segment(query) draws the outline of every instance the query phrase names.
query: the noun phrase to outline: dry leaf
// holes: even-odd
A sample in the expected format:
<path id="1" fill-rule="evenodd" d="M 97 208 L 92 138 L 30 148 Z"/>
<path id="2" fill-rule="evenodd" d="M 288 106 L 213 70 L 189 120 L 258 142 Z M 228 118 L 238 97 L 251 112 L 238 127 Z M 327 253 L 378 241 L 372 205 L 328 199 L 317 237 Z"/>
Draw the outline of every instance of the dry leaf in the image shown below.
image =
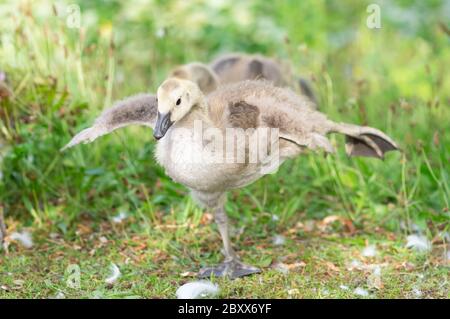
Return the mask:
<path id="1" fill-rule="evenodd" d="M 433 135 L 433 142 L 435 146 L 439 146 L 440 142 L 439 137 L 439 132 L 437 131 L 435 131 Z"/>
<path id="2" fill-rule="evenodd" d="M 188 272 L 184 272 L 179 275 L 182 277 L 193 277 L 197 276 L 197 273 L 196 272 L 186 271 Z"/>
<path id="3" fill-rule="evenodd" d="M 324 226 L 329 226 L 327 225 L 334 223 L 332 222 L 338 221 L 342 218 L 341 217 L 337 215 L 331 215 L 326 217 L 322 220 L 321 224 L 326 225 Z"/>
<path id="4" fill-rule="evenodd" d="M 305 265 L 307 264 L 301 261 L 299 262 L 298 262 L 290 264 L 286 264 L 289 270 L 293 270 L 299 268 L 307 266 Z"/>
<path id="5" fill-rule="evenodd" d="M 313 232 L 315 228 L 315 224 L 316 224 L 314 220 L 308 220 L 306 221 L 305 221 L 303 229 L 306 232 Z"/>
<path id="6" fill-rule="evenodd" d="M 201 217 L 200 221 L 200 225 L 205 225 L 210 224 L 213 220 L 214 218 L 212 214 L 208 213 L 204 213 Z"/>
<path id="7" fill-rule="evenodd" d="M 339 272 L 340 270 L 340 268 L 335 265 L 331 262 L 326 262 L 325 264 L 328 269 L 329 270 L 335 272 Z"/>
<path id="8" fill-rule="evenodd" d="M 76 233 L 78 236 L 83 235 L 89 234 L 92 233 L 92 229 L 88 226 L 84 224 L 80 224 L 77 226 L 77 230 Z"/>
<path id="9" fill-rule="evenodd" d="M 318 223 L 321 231 L 325 231 L 329 225 L 330 226 L 333 223 L 337 221 L 341 223 L 345 228 L 345 229 L 348 233 L 352 234 L 356 232 L 356 229 L 353 224 L 351 220 L 342 216 L 335 215 L 331 215 L 326 217 L 325 217 L 322 221 Z"/>

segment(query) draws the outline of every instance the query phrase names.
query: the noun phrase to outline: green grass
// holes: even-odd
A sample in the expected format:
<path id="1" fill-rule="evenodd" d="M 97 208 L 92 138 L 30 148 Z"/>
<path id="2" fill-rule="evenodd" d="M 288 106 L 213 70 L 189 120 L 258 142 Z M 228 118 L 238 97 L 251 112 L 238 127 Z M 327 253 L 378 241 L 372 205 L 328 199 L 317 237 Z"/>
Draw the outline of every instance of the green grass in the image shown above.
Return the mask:
<path id="1" fill-rule="evenodd" d="M 65 237 L 40 233 L 34 251 L 17 250 L 12 253 L 2 263 L 2 268 L 6 270 L 3 275 L 1 296 L 12 298 L 20 297 L 35 298 L 55 297 L 62 292 L 66 298 L 88 298 L 99 297 L 112 298 L 135 297 L 148 298 L 163 297 L 174 298 L 177 287 L 189 281 L 200 265 L 219 262 L 220 239 L 210 225 L 191 223 L 191 218 L 185 223 L 167 222 L 172 218 L 165 218 L 166 222 L 155 228 L 137 227 L 138 221 L 133 219 L 120 227 L 104 221 L 98 228 L 91 229 L 91 223 L 82 224 L 75 239 L 69 240 Z M 263 268 L 263 274 L 233 281 L 214 278 L 221 288 L 220 297 L 251 298 L 355 298 L 354 290 L 360 286 L 370 293 L 369 298 L 448 298 L 448 270 L 439 263 L 438 248 L 429 256 L 417 254 L 405 249 L 401 236 L 387 232 L 351 235 L 334 230 L 306 232 L 302 231 L 302 227 L 280 228 L 286 236 L 286 245 L 274 247 L 271 237 L 278 230 L 275 222 L 267 222 L 265 227 L 257 232 L 249 224 L 245 225 L 245 232 L 235 240 L 245 261 Z M 73 288 L 67 285 L 70 275 L 67 268 L 74 263 L 80 267 L 80 286 Z M 116 263 L 123 274 L 113 286 L 105 283 L 111 263 Z M 374 257 L 362 257 L 361 253 L 366 239 L 377 246 L 378 255 Z M 370 265 L 378 265 L 381 270 L 380 284 L 370 285 L 373 270 Z M 281 273 L 269 266 L 279 261 L 291 267 L 289 274 Z M 352 269 L 352 263 L 359 262 L 360 267 Z"/>
<path id="2" fill-rule="evenodd" d="M 169 70 L 175 65 L 194 60 L 207 61 L 220 52 L 239 51 L 258 52 L 290 60 L 294 72 L 309 77 L 318 95 L 321 110 L 335 120 L 365 124 L 384 130 L 400 144 L 403 152 L 389 154 L 384 161 L 347 158 L 342 149 L 333 157 L 311 154 L 285 163 L 277 174 L 268 176 L 242 190 L 230 192 L 226 208 L 235 229 L 233 240 L 244 260 L 264 268 L 263 274 L 233 281 L 218 280 L 222 297 L 311 298 L 355 298 L 354 289 L 360 286 L 379 298 L 449 297 L 449 265 L 444 256 L 449 247 L 444 234 L 450 231 L 449 197 L 450 123 L 450 81 L 445 67 L 450 59 L 448 26 L 443 1 L 401 1 L 381 3 L 382 29 L 370 30 L 365 26 L 367 1 L 347 1 L 345 6 L 339 1 L 280 1 L 275 4 L 253 0 L 220 7 L 202 2 L 167 1 L 147 4 L 81 1 L 82 29 L 69 29 L 66 24 L 66 9 L 61 4 L 53 10 L 50 2 L 40 1 L 30 4 L 7 1 L 0 11 L 0 69 L 7 74 L 14 97 L 0 101 L 0 208 L 4 211 L 9 232 L 27 229 L 32 232 L 35 244 L 29 251 L 10 239 L 9 251 L 0 254 L 0 297 L 51 297 L 62 291 L 66 297 L 174 297 L 178 285 L 193 279 L 180 275 L 220 260 L 220 240 L 215 227 L 191 201 L 185 188 L 171 181 L 153 159 L 154 142 L 150 130 L 140 127 L 128 128 L 64 153 L 58 151 L 76 132 L 89 125 L 98 113 L 114 100 L 141 91 L 154 92 Z M 405 249 L 406 237 L 417 228 L 433 242 L 432 252 L 421 254 Z M 81 268 L 81 289 L 68 288 L 66 268 L 75 263 Z M 104 282 L 112 262 L 118 265 L 124 275 L 111 288 Z M 368 282 L 373 264 L 381 266 L 382 287 L 370 288 Z M 286 264 L 305 263 L 285 275 L 271 267 L 280 261 Z M 368 244 L 376 244 L 379 254 L 372 258 L 361 257 L 361 250 Z M 125 211 L 130 217 L 121 225 L 111 223 L 111 217 Z M 276 233 L 288 238 L 284 246 L 274 247 L 271 240 Z M 341 219 L 322 229 L 324 219 L 331 214 Z M 347 269 L 354 259 L 366 266 L 359 270 Z M 400 9 L 407 13 L 408 19 L 398 14 Z"/>

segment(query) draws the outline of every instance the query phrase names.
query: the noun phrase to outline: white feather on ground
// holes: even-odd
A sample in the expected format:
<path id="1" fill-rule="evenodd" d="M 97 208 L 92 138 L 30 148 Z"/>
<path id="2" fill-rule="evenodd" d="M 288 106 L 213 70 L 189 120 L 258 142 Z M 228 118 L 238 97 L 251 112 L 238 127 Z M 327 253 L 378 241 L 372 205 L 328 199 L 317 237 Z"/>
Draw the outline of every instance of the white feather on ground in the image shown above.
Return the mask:
<path id="1" fill-rule="evenodd" d="M 287 294 L 290 296 L 297 295 L 299 294 L 299 290 L 295 288 L 291 289 L 289 289 L 287 290 Z"/>
<path id="2" fill-rule="evenodd" d="M 112 221 L 115 223 L 120 223 L 125 220 L 128 216 L 126 212 L 120 211 L 122 212 L 119 212 L 116 216 L 112 217 Z"/>
<path id="3" fill-rule="evenodd" d="M 60 291 L 58 292 L 56 292 L 58 293 L 50 298 L 52 299 L 65 299 L 66 297 L 64 293 Z"/>
<path id="4" fill-rule="evenodd" d="M 359 271 L 372 271 L 377 268 L 383 267 L 387 267 L 388 265 L 388 263 L 368 264 L 364 264 L 359 261 L 354 259 L 347 265 L 347 270 L 350 271 L 358 270 Z"/>
<path id="5" fill-rule="evenodd" d="M 121 274 L 120 270 L 116 264 L 112 263 L 110 266 L 111 273 L 109 277 L 105 279 L 105 283 L 109 284 L 110 285 L 114 284 L 121 275 Z"/>
<path id="6" fill-rule="evenodd" d="M 358 295 L 359 296 L 365 297 L 369 296 L 369 295 L 368 291 L 360 287 L 358 287 L 354 290 L 354 294 Z"/>
<path id="7" fill-rule="evenodd" d="M 411 248 L 417 251 L 422 252 L 426 252 L 431 250 L 431 244 L 429 240 L 424 236 L 423 235 L 419 235 L 413 234 L 415 235 L 411 235 L 407 236 L 407 239 L 406 248 Z"/>
<path id="8" fill-rule="evenodd" d="M 355 269 L 361 269 L 362 265 L 362 263 L 360 261 L 353 259 L 347 267 L 347 270 L 352 271 Z"/>
<path id="9" fill-rule="evenodd" d="M 31 248 L 33 245 L 32 237 L 30 233 L 28 231 L 24 231 L 22 232 L 14 232 L 8 237 L 12 240 L 20 242 L 25 248 Z"/>
<path id="10" fill-rule="evenodd" d="M 286 240 L 284 236 L 278 234 L 273 237 L 273 244 L 276 246 L 280 246 L 284 245 Z"/>
<path id="11" fill-rule="evenodd" d="M 377 255 L 377 251 L 375 245 L 368 245 L 370 246 L 366 246 L 362 251 L 361 255 L 365 257 L 373 257 Z"/>
<path id="12" fill-rule="evenodd" d="M 414 296 L 417 298 L 421 298 L 422 296 L 422 291 L 416 287 L 414 287 L 412 293 L 413 291 Z"/>
<path id="13" fill-rule="evenodd" d="M 372 274 L 370 274 L 367 280 L 367 284 L 369 288 L 373 288 L 380 289 L 384 286 L 383 285 L 381 277 L 381 267 L 379 266 L 377 266 L 373 268 Z"/>
<path id="14" fill-rule="evenodd" d="M 187 283 L 179 287 L 176 292 L 177 299 L 191 299 L 210 298 L 216 296 L 219 292 L 219 286 L 209 281 L 202 280 L 200 281 L 196 281 Z"/>

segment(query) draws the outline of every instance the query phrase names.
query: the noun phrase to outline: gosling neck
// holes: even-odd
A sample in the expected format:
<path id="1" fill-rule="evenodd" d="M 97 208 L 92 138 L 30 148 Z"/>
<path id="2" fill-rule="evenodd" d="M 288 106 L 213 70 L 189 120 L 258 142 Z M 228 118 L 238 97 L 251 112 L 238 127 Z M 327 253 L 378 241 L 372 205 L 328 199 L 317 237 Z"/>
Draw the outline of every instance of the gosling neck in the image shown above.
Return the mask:
<path id="1" fill-rule="evenodd" d="M 203 94 L 199 94 L 195 104 L 189 112 L 182 120 L 183 121 L 188 123 L 192 122 L 192 123 L 196 120 L 200 120 L 204 122 L 205 123 L 209 123 L 211 122 L 208 115 L 208 105 L 205 97 Z"/>
<path id="2" fill-rule="evenodd" d="M 206 112 L 207 108 L 207 102 L 204 94 L 200 92 L 200 93 L 197 98 L 197 100 L 195 104 L 195 106 L 204 112 Z"/>

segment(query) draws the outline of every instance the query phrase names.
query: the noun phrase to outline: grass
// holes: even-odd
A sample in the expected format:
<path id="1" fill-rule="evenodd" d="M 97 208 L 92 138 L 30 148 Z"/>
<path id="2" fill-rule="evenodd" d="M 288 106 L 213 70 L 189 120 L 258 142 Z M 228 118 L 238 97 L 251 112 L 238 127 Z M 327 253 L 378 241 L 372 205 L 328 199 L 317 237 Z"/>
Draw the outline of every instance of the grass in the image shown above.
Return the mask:
<path id="1" fill-rule="evenodd" d="M 183 187 L 171 181 L 153 160 L 154 142 L 147 128 L 128 128 L 66 153 L 58 152 L 74 133 L 89 125 L 102 108 L 127 95 L 144 91 L 154 92 L 172 66 L 192 60 L 208 61 L 220 52 L 235 51 L 260 52 L 290 60 L 294 71 L 310 79 L 318 95 L 321 109 L 333 119 L 371 125 L 386 132 L 401 144 L 403 153 L 389 154 L 384 161 L 347 158 L 341 149 L 336 156 L 326 158 L 314 153 L 285 163 L 275 175 L 268 176 L 242 190 L 230 192 L 226 209 L 234 224 L 233 240 L 244 260 L 263 268 L 263 274 L 233 281 L 219 280 L 220 297 L 271 298 L 356 298 L 355 288 L 366 288 L 370 298 L 449 298 L 449 268 L 446 256 L 449 227 L 449 163 L 450 81 L 444 66 L 450 58 L 448 26 L 442 1 L 411 1 L 381 2 L 382 28 L 374 31 L 365 25 L 367 3 L 349 0 L 344 7 L 337 1 L 284 1 L 269 5 L 263 1 L 235 1 L 233 6 L 195 2 L 171 1 L 144 5 L 80 1 L 82 29 L 68 28 L 65 3 L 9 1 L 1 5 L 0 25 L 3 29 L 0 47 L 0 70 L 6 72 L 13 96 L 0 101 L 0 208 L 4 211 L 9 233 L 28 229 L 33 235 L 34 247 L 28 250 L 8 238 L 9 250 L 0 255 L 0 298 L 49 298 L 61 292 L 67 297 L 174 297 L 177 286 L 190 280 L 199 267 L 220 261 L 220 239 L 210 217 L 194 205 Z M 419 253 L 405 248 L 407 234 L 422 232 L 433 244 L 431 252 Z M 67 266 L 77 263 L 81 271 L 80 289 L 67 287 Z M 113 287 L 104 283 L 113 262 L 122 270 L 122 276 Z M 366 245 L 376 245 L 378 256 L 367 258 L 360 253 Z M 286 244 L 274 247 L 272 239 L 278 233 L 286 237 Z M 120 225 L 110 218 L 124 211 L 129 217 Z M 291 268 L 287 275 L 273 269 L 280 262 Z M 381 268 L 381 282 L 374 283 L 373 266 Z"/>
<path id="2" fill-rule="evenodd" d="M 91 298 L 95 297 L 112 298 L 136 297 L 145 298 L 172 298 L 180 285 L 191 280 L 200 265 L 218 262 L 220 257 L 215 251 L 220 249 L 219 238 L 207 221 L 196 224 L 165 224 L 147 231 L 137 228 L 138 221 L 133 219 L 123 225 L 117 226 L 104 222 L 93 230 L 89 222 L 79 224 L 76 239 L 68 240 L 62 236 L 40 233 L 40 240 L 33 251 L 18 251 L 12 254 L 1 264 L 6 270 L 2 282 L 2 296 L 12 298 L 54 298 L 63 293 L 66 298 Z M 273 245 L 271 238 L 277 227 L 276 222 L 270 222 L 257 232 L 249 224 L 245 226 L 245 232 L 235 241 L 241 249 L 241 253 L 246 261 L 264 268 L 263 274 L 233 281 L 214 278 L 221 288 L 220 298 L 355 298 L 354 290 L 359 287 L 367 289 L 370 298 L 448 298 L 448 270 L 438 264 L 441 256 L 433 254 L 429 256 L 421 255 L 404 248 L 402 237 L 392 233 L 379 233 L 350 235 L 333 230 L 305 232 L 302 227 L 282 228 L 288 242 L 282 247 Z M 67 268 L 74 263 L 80 267 L 80 286 L 73 288 L 67 285 L 70 275 Z M 122 275 L 114 287 L 105 283 L 112 261 L 121 269 Z M 368 239 L 377 246 L 378 255 L 374 257 L 363 257 L 360 253 Z M 280 260 L 291 270 L 287 275 L 268 266 Z M 381 282 L 372 282 L 373 265 L 381 267 Z"/>

